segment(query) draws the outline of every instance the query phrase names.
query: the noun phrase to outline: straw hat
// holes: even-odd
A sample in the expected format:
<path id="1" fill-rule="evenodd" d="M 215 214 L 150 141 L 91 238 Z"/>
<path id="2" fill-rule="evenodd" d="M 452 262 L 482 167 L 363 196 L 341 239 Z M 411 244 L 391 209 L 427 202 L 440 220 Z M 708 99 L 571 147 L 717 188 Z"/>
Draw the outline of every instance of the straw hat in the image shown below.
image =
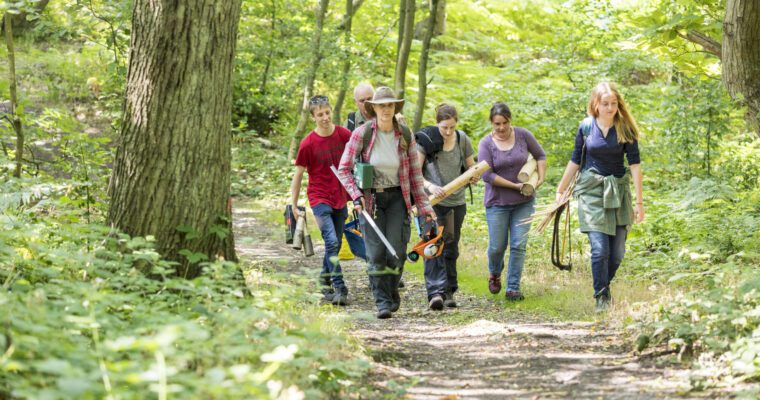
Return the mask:
<path id="1" fill-rule="evenodd" d="M 379 87 L 375 92 L 372 100 L 365 103 L 373 105 L 370 107 L 365 107 L 367 113 L 371 118 L 375 118 L 376 114 L 374 109 L 374 105 L 391 103 L 395 103 L 395 108 L 394 115 L 402 111 L 405 100 L 403 99 L 397 99 L 394 94 L 392 90 L 388 87 Z"/>

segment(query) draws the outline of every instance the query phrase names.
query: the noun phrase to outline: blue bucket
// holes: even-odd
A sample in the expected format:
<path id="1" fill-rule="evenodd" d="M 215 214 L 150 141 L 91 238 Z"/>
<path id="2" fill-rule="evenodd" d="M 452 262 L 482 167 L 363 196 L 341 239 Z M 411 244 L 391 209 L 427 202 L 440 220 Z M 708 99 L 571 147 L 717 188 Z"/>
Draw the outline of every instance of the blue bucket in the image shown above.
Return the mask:
<path id="1" fill-rule="evenodd" d="M 360 228 L 358 219 L 354 219 L 346 224 L 345 223 L 344 234 L 349 245 L 350 250 L 354 255 L 363 259 L 367 260 L 365 245 L 363 239 Z"/>

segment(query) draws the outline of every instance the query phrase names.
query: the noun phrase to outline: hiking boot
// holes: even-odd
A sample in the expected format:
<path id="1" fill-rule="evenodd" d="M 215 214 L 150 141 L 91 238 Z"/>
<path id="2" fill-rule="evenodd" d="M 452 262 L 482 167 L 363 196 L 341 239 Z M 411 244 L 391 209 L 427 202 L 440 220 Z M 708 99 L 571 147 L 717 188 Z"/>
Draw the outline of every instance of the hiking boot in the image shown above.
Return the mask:
<path id="1" fill-rule="evenodd" d="M 520 291 L 507 291 L 506 294 L 506 299 L 510 301 L 519 301 L 524 300 L 524 296 L 522 295 Z"/>
<path id="2" fill-rule="evenodd" d="M 399 288 L 405 288 L 405 284 L 403 280 L 399 280 L 398 287 Z"/>
<path id="3" fill-rule="evenodd" d="M 379 319 L 387 319 L 392 317 L 392 314 L 390 310 L 386 309 L 382 309 L 377 312 L 376 317 Z"/>
<path id="4" fill-rule="evenodd" d="M 332 303 L 333 305 L 344 306 L 348 305 L 348 298 L 347 293 L 343 292 L 339 292 L 335 293 L 332 299 Z"/>
<path id="5" fill-rule="evenodd" d="M 448 293 L 444 302 L 444 306 L 449 308 L 453 308 L 457 307 L 457 304 L 455 300 L 454 293 Z"/>
<path id="6" fill-rule="evenodd" d="M 601 296 L 596 299 L 596 304 L 595 311 L 598 313 L 602 313 L 608 311 L 610 304 L 609 298 L 606 296 Z"/>
<path id="7" fill-rule="evenodd" d="M 400 295 L 398 291 L 396 291 L 391 294 L 392 300 L 392 304 L 390 310 L 390 311 L 395 312 L 399 311 L 400 305 Z"/>
<path id="8" fill-rule="evenodd" d="M 490 293 L 495 294 L 499 293 L 501 289 L 500 277 L 499 275 L 491 274 L 488 280 L 488 285 Z"/>
<path id="9" fill-rule="evenodd" d="M 429 302 L 429 309 L 439 311 L 443 309 L 444 305 L 444 303 L 443 298 L 439 295 L 434 295 Z"/>
<path id="10" fill-rule="evenodd" d="M 332 288 L 330 289 L 322 289 L 321 291 L 323 295 L 322 301 L 329 304 L 333 301 L 333 298 L 335 294 L 334 290 Z"/>

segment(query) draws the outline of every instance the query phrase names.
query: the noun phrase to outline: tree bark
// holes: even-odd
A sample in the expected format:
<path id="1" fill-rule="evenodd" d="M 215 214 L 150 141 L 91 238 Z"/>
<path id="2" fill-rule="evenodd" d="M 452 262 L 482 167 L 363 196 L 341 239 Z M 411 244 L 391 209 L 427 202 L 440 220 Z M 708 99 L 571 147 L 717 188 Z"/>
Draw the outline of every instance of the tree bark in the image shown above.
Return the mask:
<path id="1" fill-rule="evenodd" d="M 341 74 L 341 83 L 337 99 L 336 98 L 333 116 L 333 122 L 338 125 L 342 125 L 342 107 L 348 91 L 349 76 L 350 72 L 352 56 L 351 47 L 352 25 L 352 20 L 358 7 L 362 4 L 363 0 L 346 0 L 346 11 L 342 25 L 344 32 L 344 59 L 343 68 Z"/>
<path id="2" fill-rule="evenodd" d="M 304 88 L 303 100 L 299 110 L 300 112 L 298 124 L 293 134 L 289 150 L 288 159 L 292 161 L 295 159 L 300 141 L 305 132 L 307 122 L 309 113 L 308 108 L 308 100 L 312 97 L 314 84 L 321 59 L 321 39 L 323 28 L 324 19 L 329 5 L 329 0 L 319 0 L 319 6 L 316 11 L 316 26 L 312 43 L 312 58 L 308 68 Z"/>
<path id="3" fill-rule="evenodd" d="M 699 45 L 703 47 L 705 51 L 718 57 L 721 58 L 722 54 L 721 43 L 702 33 L 694 30 L 690 30 L 685 34 L 677 34 L 682 38 Z"/>
<path id="4" fill-rule="evenodd" d="M 747 119 L 751 127 L 760 139 L 760 74 L 760 3 L 754 0 L 726 0 L 726 13 L 723 25 L 722 61 L 723 65 L 723 81 L 731 97 L 735 99 L 741 99 L 748 107 Z"/>
<path id="5" fill-rule="evenodd" d="M 210 0 L 183 1 L 155 0 L 134 0 L 132 28 L 124 114 L 110 187 L 111 201 L 108 218 L 111 225 L 133 236 L 155 236 L 157 251 L 167 259 L 178 262 L 177 274 L 189 278 L 199 275 L 198 261 L 204 257 L 211 260 L 222 254 L 227 260 L 236 260 L 231 225 L 230 183 L 231 145 L 232 76 L 241 0 L 214 1 Z"/>
<path id="6" fill-rule="evenodd" d="M 446 0 L 439 0 L 436 11 L 436 23 L 435 27 L 434 36 L 439 36 L 445 34 L 446 24 Z"/>
<path id="7" fill-rule="evenodd" d="M 13 27 L 12 18 L 10 13 L 6 13 L 4 17 L 5 22 L 3 27 L 5 32 L 5 40 L 8 51 L 9 73 L 10 109 L 11 122 L 16 136 L 15 161 L 15 167 L 14 176 L 20 179 L 22 171 L 24 140 L 23 130 L 21 122 L 16 110 L 17 106 L 17 85 L 15 69 L 15 53 L 13 37 Z"/>
<path id="8" fill-rule="evenodd" d="M 415 5 L 414 0 L 406 0 L 403 15 L 403 20 L 400 20 L 401 25 L 400 32 L 403 37 L 399 40 L 400 44 L 398 51 L 396 68 L 395 69 L 394 87 L 395 95 L 399 98 L 405 98 L 405 77 L 414 31 Z"/>
<path id="9" fill-rule="evenodd" d="M 419 90 L 416 105 L 416 111 L 413 126 L 414 133 L 420 130 L 421 124 L 425 108 L 427 81 L 426 75 L 430 44 L 435 31 L 438 11 L 438 6 L 439 0 L 430 0 L 430 14 L 427 29 L 424 37 L 420 56 L 419 67 Z"/>

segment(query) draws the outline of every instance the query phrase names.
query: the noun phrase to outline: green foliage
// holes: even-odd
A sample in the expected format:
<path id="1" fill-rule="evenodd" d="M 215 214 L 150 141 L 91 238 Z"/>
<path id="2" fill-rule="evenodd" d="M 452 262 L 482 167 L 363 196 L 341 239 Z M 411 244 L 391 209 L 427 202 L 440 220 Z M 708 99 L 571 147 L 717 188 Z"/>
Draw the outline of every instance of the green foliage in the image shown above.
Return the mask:
<path id="1" fill-rule="evenodd" d="M 10 197 L 24 200 L 24 207 L 5 210 L 0 219 L 0 278 L 1 331 L 0 394 L 8 398 L 145 398 L 148 393 L 185 398 L 282 398 L 304 392 L 308 398 L 338 398 L 360 389 L 355 383 L 369 367 L 352 344 L 345 342 L 343 317 L 319 309 L 318 296 L 303 292 L 308 283 L 279 276 L 264 266 L 244 266 L 245 272 L 259 281 L 246 288 L 239 265 L 220 261 L 205 263 L 204 273 L 194 281 L 172 277 L 173 266 L 152 250 L 152 240 L 113 234 L 108 227 L 73 222 L 70 216 L 80 213 L 38 186 L 28 186 Z"/>

